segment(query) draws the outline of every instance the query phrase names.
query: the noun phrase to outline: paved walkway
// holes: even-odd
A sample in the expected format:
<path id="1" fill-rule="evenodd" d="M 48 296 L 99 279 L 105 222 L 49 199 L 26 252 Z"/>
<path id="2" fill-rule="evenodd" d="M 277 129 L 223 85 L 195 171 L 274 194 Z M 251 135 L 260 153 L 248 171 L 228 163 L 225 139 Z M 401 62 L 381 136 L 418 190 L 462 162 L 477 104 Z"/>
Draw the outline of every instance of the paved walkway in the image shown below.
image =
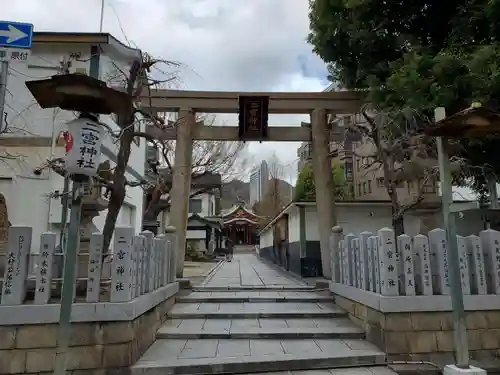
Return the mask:
<path id="1" fill-rule="evenodd" d="M 385 361 L 385 354 L 364 339 L 364 331 L 349 320 L 346 312 L 336 306 L 331 295 L 326 291 L 319 291 L 261 261 L 254 255 L 236 255 L 232 262 L 226 262 L 204 283 L 187 296 L 179 296 L 176 303 L 168 314 L 169 318 L 156 334 L 156 341 L 131 369 L 133 375 L 184 374 L 257 374 L 267 371 L 285 375 L 396 375 L 382 365 Z M 364 365 L 373 367 L 357 367 L 347 370 L 339 367 Z"/>
<path id="2" fill-rule="evenodd" d="M 240 288 L 245 287 L 254 289 L 267 288 L 307 288 L 307 284 L 286 274 L 286 273 L 278 270 L 258 259 L 256 255 L 252 254 L 236 254 L 231 262 L 226 262 L 208 279 L 202 285 L 206 287 Z"/>

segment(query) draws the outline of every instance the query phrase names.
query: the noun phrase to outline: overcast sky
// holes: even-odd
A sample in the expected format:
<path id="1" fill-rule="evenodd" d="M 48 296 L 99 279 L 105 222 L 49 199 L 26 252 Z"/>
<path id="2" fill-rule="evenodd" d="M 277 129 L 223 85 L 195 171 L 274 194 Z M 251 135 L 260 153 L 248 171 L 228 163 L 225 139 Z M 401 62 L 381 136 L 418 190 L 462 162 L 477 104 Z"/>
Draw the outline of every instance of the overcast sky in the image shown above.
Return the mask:
<path id="1" fill-rule="evenodd" d="M 322 61 L 311 52 L 311 48 L 305 41 L 308 31 L 308 0 L 253 0 L 249 1 L 233 0 L 105 0 L 104 15 L 104 31 L 153 55 L 180 62 L 186 66 L 182 71 L 180 88 L 195 90 L 286 91 L 321 91 L 328 85 L 325 66 Z M 37 31 L 66 31 L 99 32 L 101 0 L 18 0 L 9 2 L 9 6 L 2 9 L 2 19 L 32 23 Z M 271 156 L 273 152 L 294 172 L 295 168 L 297 143 L 252 143 L 249 149 L 255 163 Z M 299 125 L 307 116 L 271 116 L 270 124 Z M 236 123 L 236 118 L 229 117 L 225 119 Z"/>

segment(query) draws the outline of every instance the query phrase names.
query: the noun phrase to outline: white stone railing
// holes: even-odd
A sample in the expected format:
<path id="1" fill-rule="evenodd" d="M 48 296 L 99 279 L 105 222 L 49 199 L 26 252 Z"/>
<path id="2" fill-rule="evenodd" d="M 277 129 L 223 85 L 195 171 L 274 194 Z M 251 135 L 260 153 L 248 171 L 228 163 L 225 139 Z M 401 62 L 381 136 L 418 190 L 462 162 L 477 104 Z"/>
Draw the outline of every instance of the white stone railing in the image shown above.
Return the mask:
<path id="1" fill-rule="evenodd" d="M 85 296 L 79 299 L 75 296 L 75 302 L 81 303 L 118 302 L 128 302 L 148 294 L 154 294 L 167 285 L 175 282 L 175 233 L 172 227 L 169 234 L 154 237 L 153 232 L 145 231 L 136 236 L 132 227 L 117 227 L 115 230 L 113 251 L 108 258 L 110 263 L 110 276 L 103 277 L 103 260 L 106 256 L 102 252 L 103 235 L 99 233 L 92 234 L 87 253 L 78 253 L 79 259 L 83 256 L 88 257 L 88 268 L 85 277 L 78 277 L 76 282 L 86 284 Z M 24 226 L 12 226 L 9 230 L 8 244 L 5 254 L 0 254 L 0 264 L 4 263 L 0 307 L 4 306 L 27 305 L 26 298 L 29 283 L 34 284 L 34 297 L 31 305 L 51 305 L 58 304 L 59 300 L 53 298 L 53 293 L 62 283 L 62 278 L 54 277 L 54 258 L 63 254 L 56 254 L 56 234 L 49 232 L 41 234 L 39 256 L 30 256 L 32 228 Z M 35 261 L 35 277 L 30 277 L 28 273 L 30 258 Z"/>
<path id="2" fill-rule="evenodd" d="M 384 296 L 429 296 L 438 295 L 449 296 L 450 286 L 446 235 L 444 229 L 435 229 L 430 231 L 427 236 L 421 234 L 413 237 L 403 234 L 396 238 L 393 229 L 383 228 L 376 233 L 363 232 L 358 236 L 351 234 L 344 235 L 334 228 L 331 239 L 332 279 L 334 283 L 348 286 Z M 457 236 L 463 295 L 500 295 L 500 232 L 490 229 L 479 232 L 479 236 L 472 235 L 467 237 Z"/>

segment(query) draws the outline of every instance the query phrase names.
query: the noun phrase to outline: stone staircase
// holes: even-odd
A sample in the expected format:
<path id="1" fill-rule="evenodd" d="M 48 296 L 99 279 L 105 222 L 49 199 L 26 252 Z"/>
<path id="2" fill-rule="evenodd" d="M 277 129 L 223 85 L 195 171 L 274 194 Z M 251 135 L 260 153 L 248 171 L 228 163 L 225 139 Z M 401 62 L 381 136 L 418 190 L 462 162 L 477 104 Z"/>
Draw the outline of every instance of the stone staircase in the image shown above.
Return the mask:
<path id="1" fill-rule="evenodd" d="M 350 321 L 345 312 L 335 305 L 329 293 L 317 291 L 311 288 L 269 287 L 256 290 L 247 290 L 243 288 L 230 288 L 224 289 L 204 286 L 195 289 L 189 295 L 177 297 L 177 303 L 169 313 L 169 320 L 157 332 L 155 342 L 131 369 L 133 374 L 149 375 L 172 374 L 252 374 L 273 371 L 277 374 L 300 374 L 308 375 L 333 374 L 334 370 L 343 367 L 353 367 L 343 375 L 392 375 L 396 374 L 383 366 L 385 354 L 364 339 L 364 332 Z"/>
<path id="2" fill-rule="evenodd" d="M 234 254 L 256 254 L 255 245 L 234 245 Z"/>

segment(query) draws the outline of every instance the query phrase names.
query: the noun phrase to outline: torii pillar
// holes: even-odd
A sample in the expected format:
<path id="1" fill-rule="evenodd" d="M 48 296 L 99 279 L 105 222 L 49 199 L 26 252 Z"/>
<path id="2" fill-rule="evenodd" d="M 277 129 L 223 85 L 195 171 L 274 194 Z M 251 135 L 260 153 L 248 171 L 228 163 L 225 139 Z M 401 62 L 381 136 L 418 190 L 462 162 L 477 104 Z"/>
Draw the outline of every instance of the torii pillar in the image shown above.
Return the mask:
<path id="1" fill-rule="evenodd" d="M 322 267 L 324 277 L 331 279 L 332 274 L 330 258 L 330 238 L 332 227 L 337 225 L 335 209 L 334 185 L 331 162 L 329 156 L 329 150 L 330 132 L 327 121 L 327 112 L 323 109 L 316 109 L 312 112 L 311 119 L 312 151 L 312 163 L 314 175 L 316 198 L 316 203 L 318 218 Z"/>
<path id="2" fill-rule="evenodd" d="M 189 205 L 189 199 L 191 187 L 192 160 L 193 148 L 193 137 L 195 125 L 195 113 L 190 109 L 181 109 L 179 112 L 179 118 L 176 124 L 176 131 L 175 158 L 173 168 L 173 178 L 171 192 L 171 211 L 170 209 L 171 225 L 177 228 L 176 237 L 176 278 L 183 278 L 183 272 L 186 243 L 186 236 Z"/>

